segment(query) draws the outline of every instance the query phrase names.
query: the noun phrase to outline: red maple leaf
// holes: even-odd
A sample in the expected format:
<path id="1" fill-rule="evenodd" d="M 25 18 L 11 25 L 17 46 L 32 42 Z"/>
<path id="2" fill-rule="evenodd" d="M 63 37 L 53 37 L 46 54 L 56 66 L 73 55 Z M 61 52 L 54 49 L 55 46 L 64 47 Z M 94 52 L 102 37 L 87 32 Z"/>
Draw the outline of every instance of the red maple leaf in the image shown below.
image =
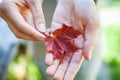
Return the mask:
<path id="1" fill-rule="evenodd" d="M 60 59 L 62 62 L 62 60 L 66 54 L 67 55 L 68 55 L 73 53 L 77 51 L 79 48 L 74 45 L 74 39 L 76 38 L 81 34 L 79 30 L 75 30 L 72 26 L 68 26 L 64 24 L 60 27 L 62 28 L 57 29 L 53 32 L 52 33 L 51 32 L 52 36 L 47 36 L 47 38 L 45 40 L 46 50 L 49 52 L 53 53 L 54 57 Z"/>

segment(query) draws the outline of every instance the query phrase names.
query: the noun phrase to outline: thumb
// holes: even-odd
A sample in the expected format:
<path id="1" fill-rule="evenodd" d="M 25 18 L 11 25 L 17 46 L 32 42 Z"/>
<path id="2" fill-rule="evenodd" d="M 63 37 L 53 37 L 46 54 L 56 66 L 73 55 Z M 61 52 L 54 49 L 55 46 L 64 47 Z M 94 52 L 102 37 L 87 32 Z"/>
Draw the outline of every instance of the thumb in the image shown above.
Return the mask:
<path id="1" fill-rule="evenodd" d="M 51 25 L 51 30 L 53 31 L 61 27 L 62 24 L 64 24 L 68 25 L 69 22 L 67 20 L 65 16 L 67 15 L 64 13 L 62 13 L 66 10 L 64 6 L 61 2 L 62 1 L 58 1 L 58 3 L 55 10 L 52 20 Z"/>
<path id="2" fill-rule="evenodd" d="M 27 0 L 27 2 L 32 12 L 33 17 L 34 25 L 37 30 L 41 32 L 45 32 L 46 27 L 45 26 L 45 21 L 43 12 L 42 7 L 42 1 L 40 0 Z"/>
<path id="3" fill-rule="evenodd" d="M 86 60 L 90 60 L 91 59 L 92 51 L 95 45 L 97 34 L 99 27 L 99 23 L 94 24 L 96 25 L 88 25 L 86 26 L 85 35 L 85 41 L 83 49 L 83 55 Z"/>

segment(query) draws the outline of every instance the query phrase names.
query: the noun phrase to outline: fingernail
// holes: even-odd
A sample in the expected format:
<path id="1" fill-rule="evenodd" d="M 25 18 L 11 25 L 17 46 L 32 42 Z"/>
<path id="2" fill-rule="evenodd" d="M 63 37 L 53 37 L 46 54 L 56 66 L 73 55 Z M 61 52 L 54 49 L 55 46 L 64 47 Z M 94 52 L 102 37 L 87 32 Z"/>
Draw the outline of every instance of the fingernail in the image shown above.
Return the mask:
<path id="1" fill-rule="evenodd" d="M 52 68 L 50 67 L 48 67 L 46 71 L 46 73 L 47 75 L 52 77 L 54 73 Z"/>
<path id="2" fill-rule="evenodd" d="M 43 23 L 39 23 L 41 24 L 38 24 L 36 28 L 41 32 L 45 32 L 45 24 Z"/>
<path id="3" fill-rule="evenodd" d="M 91 60 L 92 52 L 92 50 L 88 55 L 88 60 Z"/>
<path id="4" fill-rule="evenodd" d="M 50 33 L 49 34 L 53 31 L 50 29 L 45 30 L 48 32 L 46 33 Z"/>
<path id="5" fill-rule="evenodd" d="M 87 55 L 86 53 L 87 57 L 87 60 L 91 60 L 92 52 L 93 51 L 89 51 Z"/>

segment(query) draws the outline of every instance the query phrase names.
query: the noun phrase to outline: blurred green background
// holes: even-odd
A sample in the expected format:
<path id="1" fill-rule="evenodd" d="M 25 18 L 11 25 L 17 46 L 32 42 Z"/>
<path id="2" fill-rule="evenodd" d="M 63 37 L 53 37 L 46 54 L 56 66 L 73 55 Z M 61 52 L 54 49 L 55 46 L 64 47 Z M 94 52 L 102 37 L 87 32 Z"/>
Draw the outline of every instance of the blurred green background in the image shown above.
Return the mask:
<path id="1" fill-rule="evenodd" d="M 108 77 L 104 80 L 108 79 L 106 80 L 120 80 L 120 0 L 103 0 L 99 3 L 98 7 L 99 5 L 100 11 L 100 17 L 101 25 L 102 29 L 101 27 L 102 37 L 102 46 L 103 44 L 102 48 L 103 52 L 102 50 L 102 56 L 103 64 L 99 74 L 98 75 L 98 80 L 103 80 L 99 77 L 101 77 L 100 74 L 103 74 L 102 76 L 105 77 L 107 76 Z M 107 71 L 105 72 L 105 74 L 103 70 Z"/>
<path id="2" fill-rule="evenodd" d="M 96 80 L 120 80 L 120 0 L 100 0 L 98 4 L 99 13 L 100 17 L 101 25 L 101 31 L 102 39 L 101 37 L 102 45 L 102 60 L 101 60 L 103 64 L 102 65 L 100 69 L 99 73 Z M 8 72 L 7 75 L 7 80 L 41 80 L 41 75 L 37 67 L 34 63 L 30 54 L 28 53 L 31 53 L 27 50 L 25 45 L 20 45 L 19 48 L 18 55 L 16 55 L 16 56 L 9 66 Z M 23 47 L 21 50 L 21 46 Z M 105 74 L 104 72 L 105 70 Z"/>

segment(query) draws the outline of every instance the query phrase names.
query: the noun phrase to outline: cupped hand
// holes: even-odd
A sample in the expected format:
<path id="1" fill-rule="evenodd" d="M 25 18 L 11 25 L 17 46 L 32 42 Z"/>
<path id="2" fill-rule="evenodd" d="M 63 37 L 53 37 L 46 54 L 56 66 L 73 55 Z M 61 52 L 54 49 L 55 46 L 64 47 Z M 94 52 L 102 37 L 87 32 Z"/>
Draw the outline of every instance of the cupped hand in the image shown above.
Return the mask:
<path id="1" fill-rule="evenodd" d="M 45 36 L 44 35 L 40 33 L 40 31 L 43 32 L 45 31 L 45 21 L 42 9 L 42 0 L 4 0 L 6 1 L 2 1 L 0 4 L 0 15 L 7 23 L 9 27 L 18 39 L 19 38 L 30 40 L 44 40 Z M 34 26 L 33 28 L 32 22 L 33 24 L 34 23 L 35 28 Z M 33 22 L 31 18 L 33 17 Z"/>
<path id="2" fill-rule="evenodd" d="M 61 64 L 59 59 L 54 59 L 53 54 L 48 52 L 46 55 L 46 57 L 45 62 L 48 67 L 46 71 L 46 73 L 50 76 L 51 76 L 56 80 L 73 80 L 81 65 L 83 60 L 83 55 L 85 59 L 89 60 L 91 56 L 90 56 L 93 49 L 93 47 L 95 43 L 97 32 L 99 28 L 99 21 L 96 9 L 96 6 L 93 0 L 58 0 L 58 2 L 53 18 L 51 26 L 51 30 L 53 31 L 58 28 L 64 23 L 64 24 L 72 26 L 76 29 L 80 30 L 82 33 L 79 37 L 75 39 L 75 45 L 81 48 L 81 49 L 74 53 L 72 54 L 74 55 L 65 56 L 62 63 Z"/>

